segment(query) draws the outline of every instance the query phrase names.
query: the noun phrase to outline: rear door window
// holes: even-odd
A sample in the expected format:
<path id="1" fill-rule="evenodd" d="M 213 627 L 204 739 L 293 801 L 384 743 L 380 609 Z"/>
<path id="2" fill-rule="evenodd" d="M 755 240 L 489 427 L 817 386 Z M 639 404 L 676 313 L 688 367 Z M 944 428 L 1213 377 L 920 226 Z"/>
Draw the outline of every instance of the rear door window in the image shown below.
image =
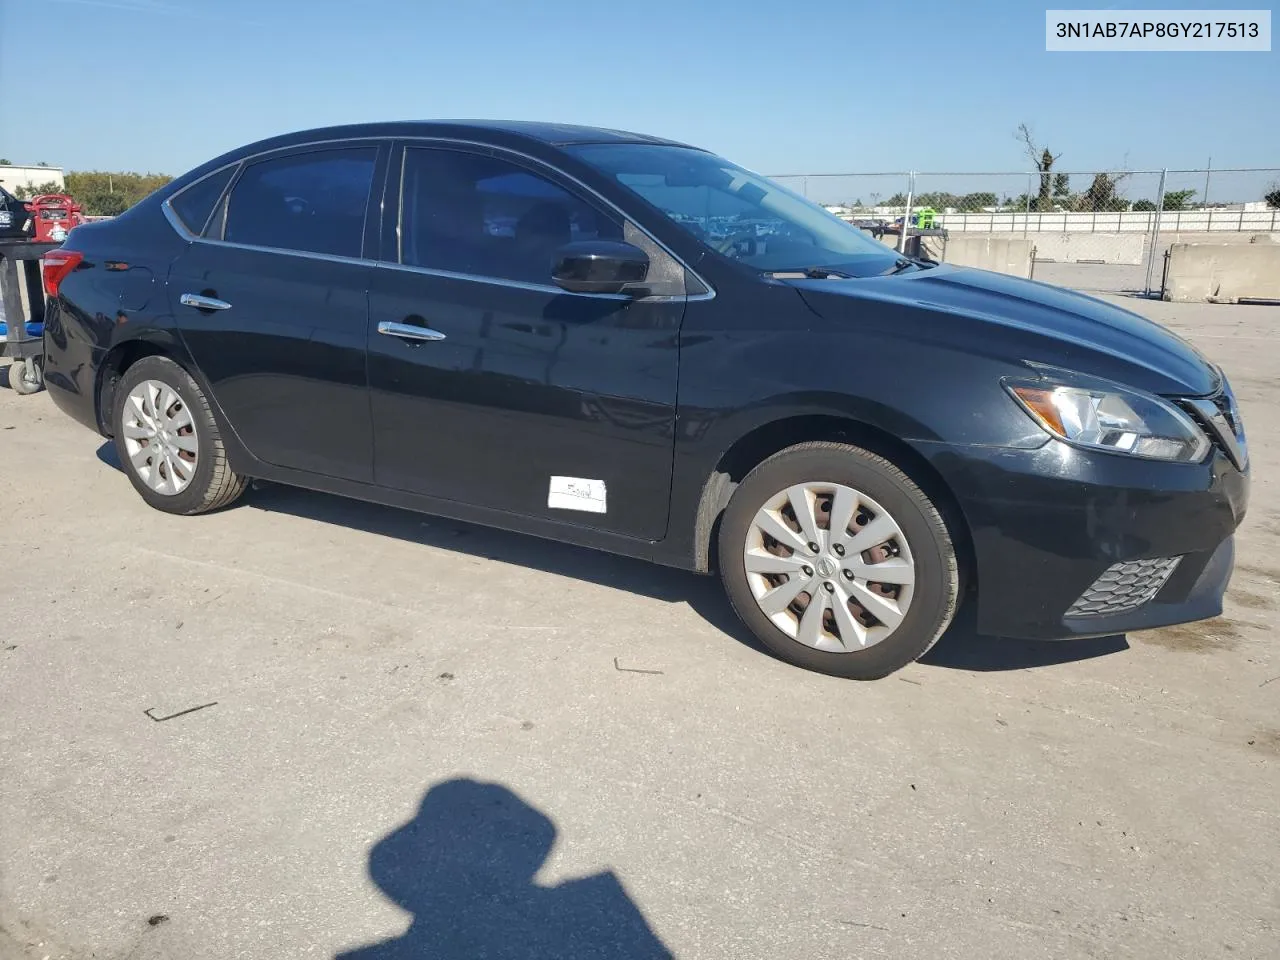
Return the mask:
<path id="1" fill-rule="evenodd" d="M 190 232 L 198 235 L 202 233 L 217 202 L 236 169 L 235 164 L 222 170 L 212 173 L 181 191 L 170 200 L 170 206 L 179 219 Z"/>
<path id="2" fill-rule="evenodd" d="M 311 151 L 268 159 L 248 165 L 233 187 L 229 198 L 222 240 L 233 243 L 354 258 L 362 255 L 364 231 L 377 152 L 374 146 Z"/>

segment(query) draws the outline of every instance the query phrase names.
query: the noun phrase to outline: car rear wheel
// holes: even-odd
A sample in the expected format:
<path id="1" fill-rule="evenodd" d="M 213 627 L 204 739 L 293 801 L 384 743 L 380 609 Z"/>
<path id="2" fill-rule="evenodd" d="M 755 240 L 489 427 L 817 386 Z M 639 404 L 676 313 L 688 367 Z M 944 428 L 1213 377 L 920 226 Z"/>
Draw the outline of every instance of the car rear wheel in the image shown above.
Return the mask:
<path id="1" fill-rule="evenodd" d="M 795 445 L 762 462 L 738 485 L 722 519 L 718 542 L 720 571 L 729 599 L 744 622 L 769 650 L 785 660 L 816 671 L 854 679 L 877 679 L 899 669 L 924 654 L 951 622 L 959 598 L 959 572 L 953 543 L 938 509 L 911 479 L 890 461 L 858 447 L 828 441 Z"/>
<path id="2" fill-rule="evenodd" d="M 165 357 L 146 357 L 127 369 L 116 389 L 112 422 L 115 446 L 121 463 L 136 490 L 151 506 L 167 512 L 186 515 L 203 513 L 229 505 L 242 494 L 248 481 L 231 471 L 213 413 L 197 383 L 182 366 Z"/>

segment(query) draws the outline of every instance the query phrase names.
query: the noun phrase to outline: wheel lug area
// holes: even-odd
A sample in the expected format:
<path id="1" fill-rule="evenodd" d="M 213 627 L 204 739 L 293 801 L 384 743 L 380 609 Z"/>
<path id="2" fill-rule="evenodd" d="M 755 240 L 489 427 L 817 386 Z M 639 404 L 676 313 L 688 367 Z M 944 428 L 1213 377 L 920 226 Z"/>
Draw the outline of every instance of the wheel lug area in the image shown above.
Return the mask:
<path id="1" fill-rule="evenodd" d="M 843 557 L 845 553 L 845 549 L 843 545 L 839 544 L 835 544 L 833 548 L 834 553 L 838 556 Z"/>
<path id="2" fill-rule="evenodd" d="M 843 575 L 846 580 L 853 581 L 854 575 L 852 571 L 848 569 L 843 570 Z"/>
<path id="3" fill-rule="evenodd" d="M 814 571 L 812 567 L 807 565 L 803 565 L 801 569 L 802 574 L 807 578 L 813 576 Z"/>
<path id="4" fill-rule="evenodd" d="M 820 548 L 818 544 L 814 542 L 811 542 L 807 545 L 810 552 L 815 554 L 819 552 Z"/>
<path id="5" fill-rule="evenodd" d="M 835 589 L 834 584 L 830 581 L 826 581 L 823 585 L 824 589 L 829 593 L 833 593 Z"/>

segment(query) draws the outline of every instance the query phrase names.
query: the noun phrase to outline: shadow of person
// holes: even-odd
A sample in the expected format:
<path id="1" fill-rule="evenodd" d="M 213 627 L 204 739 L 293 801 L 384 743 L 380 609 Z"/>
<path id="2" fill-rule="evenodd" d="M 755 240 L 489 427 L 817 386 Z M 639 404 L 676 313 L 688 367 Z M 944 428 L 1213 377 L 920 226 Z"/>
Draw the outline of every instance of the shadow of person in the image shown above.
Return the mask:
<path id="1" fill-rule="evenodd" d="M 414 916 L 404 935 L 337 955 L 336 960 L 405 960 L 421 958 L 472 958 L 488 960 L 540 960 L 554 958 L 645 958 L 672 957 L 612 872 L 604 872 L 546 887 L 533 881 L 552 848 L 557 832 L 552 821 L 502 785 L 457 778 L 437 785 L 427 792 L 415 818 L 377 842 L 369 857 L 370 878 L 387 897 Z"/>

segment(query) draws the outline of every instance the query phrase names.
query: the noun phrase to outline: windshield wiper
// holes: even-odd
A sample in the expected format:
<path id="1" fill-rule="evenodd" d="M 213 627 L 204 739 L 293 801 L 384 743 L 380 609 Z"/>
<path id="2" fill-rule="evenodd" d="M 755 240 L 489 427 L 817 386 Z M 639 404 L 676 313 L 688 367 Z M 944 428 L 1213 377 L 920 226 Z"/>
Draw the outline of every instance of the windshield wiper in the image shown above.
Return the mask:
<path id="1" fill-rule="evenodd" d="M 925 260 L 916 260 L 905 257 L 899 257 L 891 268 L 880 275 L 883 276 L 891 276 L 902 272 L 912 267 L 922 270 L 932 269 L 938 265 L 936 262 Z"/>
<path id="2" fill-rule="evenodd" d="M 896 260 L 893 266 L 881 274 L 883 276 L 892 276 L 914 267 L 921 267 L 917 262 L 907 258 L 901 257 Z"/>
<path id="3" fill-rule="evenodd" d="M 796 279 L 800 278 L 817 279 L 852 279 L 855 275 L 831 268 L 819 266 L 811 266 L 809 267 L 791 268 L 782 270 L 770 271 L 770 276 L 780 279 Z"/>

